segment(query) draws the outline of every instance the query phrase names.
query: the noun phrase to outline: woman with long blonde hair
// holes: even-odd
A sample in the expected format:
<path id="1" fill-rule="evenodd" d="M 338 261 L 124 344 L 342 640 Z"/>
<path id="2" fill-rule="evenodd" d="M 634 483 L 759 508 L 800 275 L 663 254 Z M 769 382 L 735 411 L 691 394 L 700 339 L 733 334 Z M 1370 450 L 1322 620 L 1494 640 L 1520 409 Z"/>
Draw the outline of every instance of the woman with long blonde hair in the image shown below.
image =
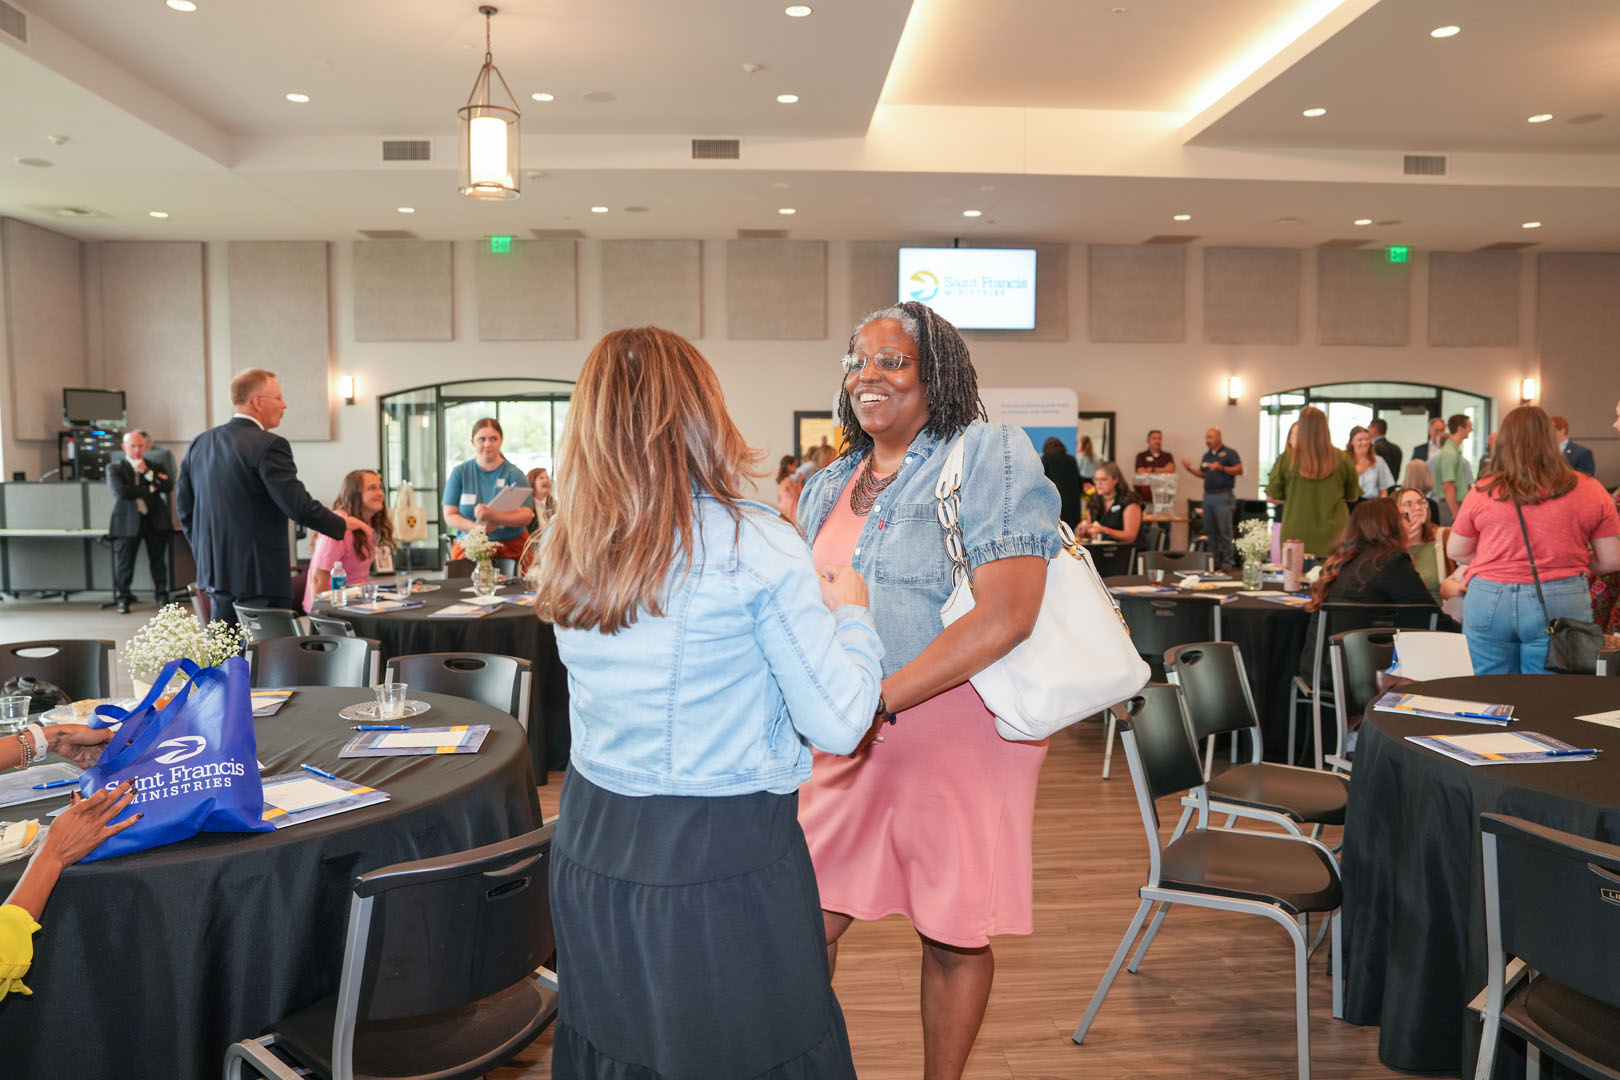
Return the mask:
<path id="1" fill-rule="evenodd" d="M 1362 496 L 1361 485 L 1349 457 L 1333 446 L 1325 414 L 1311 405 L 1300 410 L 1293 450 L 1274 465 L 1266 490 L 1267 497 L 1283 503 L 1281 539 L 1301 539 L 1307 554 L 1325 556 L 1349 519 L 1349 505 Z"/>
<path id="2" fill-rule="evenodd" d="M 877 735 L 883 647 L 870 617 L 864 580 L 846 564 L 817 573 L 805 541 L 774 509 L 741 497 L 756 458 L 726 411 L 718 379 L 694 346 L 669 330 L 644 328 L 611 332 L 592 350 L 576 386 L 558 461 L 558 513 L 539 544 L 537 610 L 556 625 L 559 652 L 570 673 L 571 757 L 552 849 L 551 884 L 559 970 L 566 970 L 553 1053 L 553 1077 L 853 1078 L 844 1020 L 832 991 L 814 872 L 797 817 L 797 789 L 811 774 L 811 746 L 842 755 L 857 752 Z"/>

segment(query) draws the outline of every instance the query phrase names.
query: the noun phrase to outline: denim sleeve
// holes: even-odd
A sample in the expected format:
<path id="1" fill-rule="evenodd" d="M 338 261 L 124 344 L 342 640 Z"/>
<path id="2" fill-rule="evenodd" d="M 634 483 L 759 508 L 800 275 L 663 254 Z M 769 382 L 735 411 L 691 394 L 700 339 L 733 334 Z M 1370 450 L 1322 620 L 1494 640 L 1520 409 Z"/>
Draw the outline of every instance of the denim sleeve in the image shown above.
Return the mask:
<path id="1" fill-rule="evenodd" d="M 824 604 L 809 548 L 784 521 L 755 529 L 745 525 L 739 585 L 755 617 L 756 633 L 763 653 L 784 698 L 795 730 L 814 747 L 840 755 L 852 751 L 871 725 L 881 693 L 883 646 L 867 609 L 847 604 L 830 613 Z"/>
<path id="2" fill-rule="evenodd" d="M 1020 429 L 1006 425 L 974 425 L 967 430 L 960 519 L 969 567 L 1017 556 L 1038 556 L 1049 560 L 1059 552 L 1061 543 L 1057 529 L 1060 501 L 1056 488 L 1049 482 L 1029 437 Z"/>

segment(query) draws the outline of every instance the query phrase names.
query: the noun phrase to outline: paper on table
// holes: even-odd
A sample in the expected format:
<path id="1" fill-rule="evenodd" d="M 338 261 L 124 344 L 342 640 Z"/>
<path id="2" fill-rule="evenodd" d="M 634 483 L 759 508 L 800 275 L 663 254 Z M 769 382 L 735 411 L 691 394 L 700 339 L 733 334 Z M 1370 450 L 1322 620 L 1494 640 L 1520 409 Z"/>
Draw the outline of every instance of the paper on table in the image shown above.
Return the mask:
<path id="1" fill-rule="evenodd" d="M 453 617 L 480 617 L 486 615 L 493 609 L 488 607 L 480 607 L 473 603 L 460 602 L 429 613 L 428 618 Z"/>
<path id="2" fill-rule="evenodd" d="M 348 793 L 311 778 L 285 781 L 268 786 L 265 795 L 265 803 L 290 813 L 349 797 Z"/>
<path id="3" fill-rule="evenodd" d="M 511 511 L 522 507 L 527 499 L 532 496 L 532 490 L 525 486 L 510 486 L 501 490 L 487 505 L 490 510 L 501 512 Z"/>
<path id="4" fill-rule="evenodd" d="M 380 748 L 414 748 L 425 747 L 458 746 L 464 742 L 467 734 L 465 730 L 457 732 L 421 732 L 391 733 L 380 738 L 374 745 Z"/>
<path id="5" fill-rule="evenodd" d="M 1546 753 L 1548 747 L 1541 742 L 1516 732 L 1487 732 L 1489 733 L 1443 736 L 1445 742 L 1478 754 Z"/>
<path id="6" fill-rule="evenodd" d="M 1620 710 L 1612 710 L 1612 711 L 1576 716 L 1575 719 L 1586 721 L 1613 727 L 1620 728 Z"/>
<path id="7" fill-rule="evenodd" d="M 470 596 L 462 603 L 468 603 L 483 606 L 496 606 L 506 602 L 506 598 L 498 595 L 477 595 Z"/>
<path id="8" fill-rule="evenodd" d="M 1474 671 L 1466 637 L 1462 634 L 1418 631 L 1397 631 L 1395 643 L 1395 651 L 1400 663 L 1400 675 L 1419 681 L 1456 677 L 1471 677 Z"/>
<path id="9" fill-rule="evenodd" d="M 1406 697 L 1394 711 L 1417 711 L 1463 715 L 1474 714 L 1484 711 L 1481 702 L 1461 699 L 1455 699 L 1418 694 L 1414 694 Z"/>

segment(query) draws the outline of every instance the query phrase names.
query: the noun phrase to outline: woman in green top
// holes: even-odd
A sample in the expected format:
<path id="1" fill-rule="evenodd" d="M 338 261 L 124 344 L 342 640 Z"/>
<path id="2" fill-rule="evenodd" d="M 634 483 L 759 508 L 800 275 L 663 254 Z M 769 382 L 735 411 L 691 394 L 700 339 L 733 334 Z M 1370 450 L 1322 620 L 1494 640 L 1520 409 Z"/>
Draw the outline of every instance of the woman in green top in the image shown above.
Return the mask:
<path id="1" fill-rule="evenodd" d="M 1409 552 L 1419 574 L 1430 593 L 1447 613 L 1460 621 L 1461 599 L 1466 591 L 1459 566 L 1445 554 L 1450 529 L 1435 524 L 1430 515 L 1430 501 L 1422 491 L 1411 487 L 1401 487 L 1394 496 L 1400 514 Z"/>
<path id="2" fill-rule="evenodd" d="M 1265 492 L 1268 498 L 1282 502 L 1281 538 L 1303 540 L 1305 553 L 1319 557 L 1325 556 L 1349 519 L 1348 505 L 1361 497 L 1360 482 L 1348 456 L 1333 446 L 1323 411 L 1309 405 L 1300 412 L 1294 450 L 1276 461 Z"/>

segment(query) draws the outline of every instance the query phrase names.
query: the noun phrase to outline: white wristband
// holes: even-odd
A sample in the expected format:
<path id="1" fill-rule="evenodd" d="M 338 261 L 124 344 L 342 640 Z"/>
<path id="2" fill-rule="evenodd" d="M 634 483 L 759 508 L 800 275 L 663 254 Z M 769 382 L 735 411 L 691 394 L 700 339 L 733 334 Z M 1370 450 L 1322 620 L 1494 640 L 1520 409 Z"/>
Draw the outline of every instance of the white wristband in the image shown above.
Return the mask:
<path id="1" fill-rule="evenodd" d="M 36 722 L 26 725 L 22 730 L 31 740 L 33 747 L 33 756 L 36 761 L 41 759 L 46 755 L 48 743 L 42 725 Z"/>

